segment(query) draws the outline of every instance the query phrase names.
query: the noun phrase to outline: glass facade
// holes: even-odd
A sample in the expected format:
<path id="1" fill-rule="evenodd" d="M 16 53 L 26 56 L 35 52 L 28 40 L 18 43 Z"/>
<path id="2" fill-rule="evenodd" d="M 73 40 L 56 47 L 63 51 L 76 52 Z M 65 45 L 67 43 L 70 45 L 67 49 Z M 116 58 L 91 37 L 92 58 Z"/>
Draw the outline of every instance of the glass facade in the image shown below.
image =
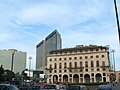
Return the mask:
<path id="1" fill-rule="evenodd" d="M 61 49 L 62 44 L 61 41 L 61 37 L 57 30 L 55 30 L 45 38 L 45 40 L 39 43 L 36 48 L 36 69 L 44 68 L 47 64 L 47 55 L 49 55 L 49 52 L 53 50 L 56 50 Z"/>

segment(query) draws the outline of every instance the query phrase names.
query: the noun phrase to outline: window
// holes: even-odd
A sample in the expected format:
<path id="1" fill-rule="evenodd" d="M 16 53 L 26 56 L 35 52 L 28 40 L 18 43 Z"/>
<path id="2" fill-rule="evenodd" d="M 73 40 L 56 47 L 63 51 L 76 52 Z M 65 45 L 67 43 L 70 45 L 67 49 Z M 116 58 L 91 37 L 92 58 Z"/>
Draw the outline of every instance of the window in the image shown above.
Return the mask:
<path id="1" fill-rule="evenodd" d="M 69 60 L 71 60 L 71 57 L 69 57 Z"/>
<path id="2" fill-rule="evenodd" d="M 91 71 L 94 71 L 94 68 L 91 68 Z"/>
<path id="3" fill-rule="evenodd" d="M 61 63 L 59 63 L 59 69 L 63 68 L 62 67 Z"/>
<path id="4" fill-rule="evenodd" d="M 63 71 L 59 70 L 59 74 L 60 73 Z"/>
<path id="5" fill-rule="evenodd" d="M 66 60 L 66 58 L 63 59 Z"/>
<path id="6" fill-rule="evenodd" d="M 61 61 L 61 58 L 58 59 Z"/>
<path id="7" fill-rule="evenodd" d="M 78 57 L 74 57 L 75 61 L 77 58 Z"/>
<path id="8" fill-rule="evenodd" d="M 86 60 L 85 65 L 85 67 L 88 67 L 88 62 Z"/>
<path id="9" fill-rule="evenodd" d="M 49 73 L 52 73 L 52 70 L 50 70 Z"/>
<path id="10" fill-rule="evenodd" d="M 79 58 L 82 59 L 82 56 Z"/>
<path id="11" fill-rule="evenodd" d="M 96 61 L 96 67 L 99 67 L 99 61 Z"/>
<path id="12" fill-rule="evenodd" d="M 65 62 L 64 64 L 64 68 L 66 69 L 67 68 L 67 64 Z"/>
<path id="13" fill-rule="evenodd" d="M 83 72 L 83 69 L 80 69 L 80 72 Z"/>
<path id="14" fill-rule="evenodd" d="M 69 74 L 70 77 L 72 77 L 72 74 Z"/>
<path id="15" fill-rule="evenodd" d="M 103 76 L 106 76 L 106 73 L 103 73 Z"/>
<path id="16" fill-rule="evenodd" d="M 67 70 L 64 70 L 64 72 L 67 72 Z"/>
<path id="17" fill-rule="evenodd" d="M 52 65 L 50 63 L 50 69 L 52 69 Z"/>
<path id="18" fill-rule="evenodd" d="M 85 60 L 86 59 L 89 57 L 85 56 Z"/>
<path id="19" fill-rule="evenodd" d="M 59 77 L 63 76 L 61 75 L 60 73 Z"/>
<path id="20" fill-rule="evenodd" d="M 104 71 L 107 69 L 103 68 L 103 72 Z"/>
<path id="21" fill-rule="evenodd" d="M 55 62 L 54 67 L 54 69 L 57 69 L 57 64 Z"/>
<path id="22" fill-rule="evenodd" d="M 102 61 L 102 66 L 105 66 L 105 61 Z"/>
<path id="23" fill-rule="evenodd" d="M 75 67 L 76 69 L 77 67 L 77 62 L 74 63 Z"/>
<path id="24" fill-rule="evenodd" d="M 97 67 L 97 71 L 100 71 L 99 67 L 98 69 Z"/>
<path id="25" fill-rule="evenodd" d="M 98 51 L 98 49 L 95 50 Z"/>
<path id="26" fill-rule="evenodd" d="M 55 57 L 54 61 L 58 60 L 56 59 Z"/>
<path id="27" fill-rule="evenodd" d="M 92 73 L 91 75 L 93 78 L 94 74 L 94 73 Z"/>
<path id="28" fill-rule="evenodd" d="M 83 66 L 81 61 L 80 63 L 80 67 L 82 67 Z"/>
<path id="29" fill-rule="evenodd" d="M 96 58 L 99 58 L 98 54 L 97 56 L 96 54 Z"/>
<path id="30" fill-rule="evenodd" d="M 80 77 L 83 77 L 83 74 L 80 74 Z"/>
<path id="31" fill-rule="evenodd" d="M 86 73 L 88 70 L 89 69 L 86 69 Z"/>
<path id="32" fill-rule="evenodd" d="M 69 72 L 72 72 L 72 69 L 69 69 Z"/>
<path id="33" fill-rule="evenodd" d="M 58 71 L 54 70 L 54 74 L 55 73 Z"/>
<path id="34" fill-rule="evenodd" d="M 103 58 L 106 56 L 102 55 L 102 59 Z"/>
<path id="35" fill-rule="evenodd" d="M 52 59 L 49 60 L 52 61 Z"/>
<path id="36" fill-rule="evenodd" d="M 93 56 L 90 56 L 90 58 L 93 58 Z"/>
<path id="37" fill-rule="evenodd" d="M 72 63 L 70 61 L 69 66 L 69 68 L 72 68 Z"/>
<path id="38" fill-rule="evenodd" d="M 93 61 L 91 61 L 91 67 L 94 67 Z"/>

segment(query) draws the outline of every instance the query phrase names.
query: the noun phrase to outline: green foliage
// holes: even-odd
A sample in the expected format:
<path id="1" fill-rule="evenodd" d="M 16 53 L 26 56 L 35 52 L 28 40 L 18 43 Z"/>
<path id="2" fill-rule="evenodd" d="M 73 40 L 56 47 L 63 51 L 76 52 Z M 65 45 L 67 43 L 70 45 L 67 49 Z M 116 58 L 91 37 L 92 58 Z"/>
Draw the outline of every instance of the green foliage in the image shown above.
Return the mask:
<path id="1" fill-rule="evenodd" d="M 9 70 L 5 70 L 4 79 L 4 81 L 11 81 L 13 77 L 14 79 L 15 77 L 15 76 L 14 72 L 13 72 Z"/>
<path id="2" fill-rule="evenodd" d="M 4 81 L 3 74 L 4 76 L 4 70 L 3 65 L 1 65 L 0 70 L 0 83 Z"/>

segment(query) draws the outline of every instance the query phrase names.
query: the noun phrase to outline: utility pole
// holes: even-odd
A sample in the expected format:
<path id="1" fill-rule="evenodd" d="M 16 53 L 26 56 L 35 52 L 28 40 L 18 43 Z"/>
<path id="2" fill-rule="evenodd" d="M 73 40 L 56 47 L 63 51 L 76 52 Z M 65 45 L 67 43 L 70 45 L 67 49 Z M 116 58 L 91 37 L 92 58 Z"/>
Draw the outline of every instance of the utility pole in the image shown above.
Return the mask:
<path id="1" fill-rule="evenodd" d="M 30 74 L 31 66 L 31 61 L 32 57 L 30 55 L 29 60 L 29 76 L 30 78 Z"/>
<path id="2" fill-rule="evenodd" d="M 117 5 L 116 0 L 114 0 L 114 4 L 116 16 L 117 23 L 118 31 L 119 43 L 120 45 L 120 29 L 119 22 L 119 18 L 117 9 Z"/>

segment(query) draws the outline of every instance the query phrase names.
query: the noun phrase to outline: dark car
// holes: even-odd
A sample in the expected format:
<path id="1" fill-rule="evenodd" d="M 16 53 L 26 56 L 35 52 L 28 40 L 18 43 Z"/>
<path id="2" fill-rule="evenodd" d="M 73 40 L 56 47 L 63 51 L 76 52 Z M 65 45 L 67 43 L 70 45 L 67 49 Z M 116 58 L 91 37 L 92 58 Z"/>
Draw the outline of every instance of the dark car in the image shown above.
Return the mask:
<path id="1" fill-rule="evenodd" d="M 15 85 L 5 84 L 0 84 L 0 90 L 19 90 Z"/>
<path id="2" fill-rule="evenodd" d="M 43 86 L 41 85 L 32 85 L 32 87 L 31 85 L 29 89 L 32 90 L 42 90 Z"/>
<path id="3" fill-rule="evenodd" d="M 73 85 L 69 86 L 67 90 L 86 90 L 87 89 L 85 85 Z"/>
<path id="4" fill-rule="evenodd" d="M 99 85 L 97 89 L 98 90 L 112 90 L 112 85 Z"/>

